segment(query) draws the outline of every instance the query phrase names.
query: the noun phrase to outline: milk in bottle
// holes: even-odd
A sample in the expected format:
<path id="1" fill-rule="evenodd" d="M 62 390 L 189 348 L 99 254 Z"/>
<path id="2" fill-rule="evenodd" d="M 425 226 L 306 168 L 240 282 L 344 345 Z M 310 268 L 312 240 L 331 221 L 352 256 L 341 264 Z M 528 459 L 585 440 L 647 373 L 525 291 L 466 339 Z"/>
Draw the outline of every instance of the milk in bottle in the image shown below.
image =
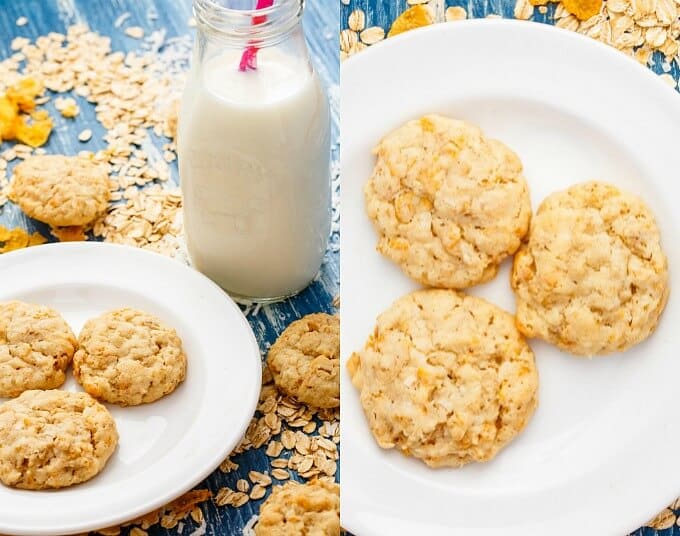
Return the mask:
<path id="1" fill-rule="evenodd" d="M 278 0 L 269 8 L 257 11 L 231 9 L 231 4 L 244 5 L 237 0 L 193 0 L 199 30 L 180 115 L 178 142 L 181 186 L 184 198 L 184 223 L 188 250 L 193 265 L 233 295 L 264 301 L 292 295 L 307 286 L 317 273 L 325 252 L 330 226 L 329 147 L 330 143 L 328 102 L 317 76 L 311 67 L 300 23 L 302 8 L 300 0 Z"/>

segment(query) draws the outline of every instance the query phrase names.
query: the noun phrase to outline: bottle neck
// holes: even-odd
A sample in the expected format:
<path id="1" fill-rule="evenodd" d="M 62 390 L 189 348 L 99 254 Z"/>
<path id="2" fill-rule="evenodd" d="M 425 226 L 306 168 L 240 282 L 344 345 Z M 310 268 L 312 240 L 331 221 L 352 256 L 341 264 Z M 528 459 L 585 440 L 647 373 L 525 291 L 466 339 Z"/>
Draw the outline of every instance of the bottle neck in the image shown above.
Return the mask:
<path id="1" fill-rule="evenodd" d="M 200 33 L 199 39 L 219 43 L 223 46 L 233 48 L 252 46 L 259 48 L 273 47 L 289 39 L 296 34 L 301 34 L 301 22 L 304 0 L 275 0 L 271 6 L 256 10 L 257 5 L 267 5 L 271 2 L 251 0 L 193 0 L 194 15 L 197 22 L 197 28 Z"/>

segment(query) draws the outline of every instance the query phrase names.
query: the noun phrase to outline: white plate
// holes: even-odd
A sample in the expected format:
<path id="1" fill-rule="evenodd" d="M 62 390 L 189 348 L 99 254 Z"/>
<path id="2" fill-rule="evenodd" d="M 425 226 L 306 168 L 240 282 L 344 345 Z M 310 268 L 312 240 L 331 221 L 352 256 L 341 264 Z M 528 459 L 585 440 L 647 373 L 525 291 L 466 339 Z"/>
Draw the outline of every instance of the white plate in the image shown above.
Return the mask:
<path id="1" fill-rule="evenodd" d="M 342 64 L 342 233 L 341 282 L 343 307 L 342 359 L 363 345 L 378 313 L 416 285 L 374 250 L 376 238 L 364 209 L 361 188 L 373 166 L 370 150 L 384 134 L 406 121 L 432 111 L 469 120 L 512 147 L 524 162 L 534 209 L 547 194 L 593 177 L 608 181 L 641 195 L 656 212 L 671 269 L 671 297 L 659 328 L 649 340 L 621 356 L 588 360 L 574 358 L 533 340 L 541 380 L 539 408 L 524 433 L 490 463 L 459 469 L 430 470 L 418 461 L 376 447 L 345 368 L 342 379 L 343 458 L 342 511 L 344 527 L 362 536 L 411 534 L 596 535 L 621 535 L 638 527 L 680 494 L 680 428 L 677 424 L 680 314 L 679 184 L 680 98 L 652 73 L 615 50 L 576 34 L 533 23 L 485 20 L 442 24 L 410 32 L 375 46 Z M 494 282 L 471 290 L 514 312 L 507 262 Z"/>
<path id="2" fill-rule="evenodd" d="M 57 535 L 79 533 L 120 523 L 150 511 L 170 501 L 202 480 L 232 451 L 242 436 L 255 409 L 260 388 L 261 366 L 259 349 L 250 327 L 238 307 L 219 287 L 196 271 L 163 256 L 133 248 L 99 243 L 72 243 L 38 246 L 0 256 L 0 301 L 16 299 L 48 305 L 60 311 L 76 334 L 87 319 L 114 308 L 129 306 L 155 314 L 178 331 L 188 358 L 187 378 L 175 392 L 152 404 L 126 408 L 109 405 L 120 434 L 119 446 L 102 473 L 87 483 L 57 491 L 40 492 L 15 490 L 0 485 L 0 533 L 19 535 Z M 77 390 L 76 382 L 70 376 L 64 389 Z"/>

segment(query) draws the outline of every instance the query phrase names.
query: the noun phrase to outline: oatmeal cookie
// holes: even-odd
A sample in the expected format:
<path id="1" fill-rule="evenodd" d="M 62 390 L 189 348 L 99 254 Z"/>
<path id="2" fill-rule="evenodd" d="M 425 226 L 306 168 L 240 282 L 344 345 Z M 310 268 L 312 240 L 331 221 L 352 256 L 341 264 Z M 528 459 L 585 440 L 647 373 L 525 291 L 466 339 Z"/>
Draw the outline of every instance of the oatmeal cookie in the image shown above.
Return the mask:
<path id="1" fill-rule="evenodd" d="M 518 252 L 514 261 L 511 281 L 517 300 L 517 321 L 520 331 L 530 337 L 540 337 L 573 354 L 590 356 L 625 350 L 647 338 L 655 328 L 668 298 L 667 260 L 661 248 L 659 231 L 652 213 L 640 199 L 613 186 L 598 182 L 587 182 L 551 195 L 543 201 L 532 223 L 527 243 Z"/>
<path id="2" fill-rule="evenodd" d="M 537 406 L 538 375 L 532 351 L 515 326 L 513 316 L 482 299 L 448 290 L 431 290 L 413 292 L 400 298 L 378 317 L 376 325 L 363 350 L 350 356 L 348 367 L 353 383 L 360 392 L 360 399 L 371 430 L 380 448 L 397 448 L 405 454 L 419 458 L 432 467 L 447 466 L 458 467 L 473 461 L 480 462 L 490 460 L 524 428 Z"/>
<path id="3" fill-rule="evenodd" d="M 268 358 L 268 366 L 273 376 L 276 386 L 284 393 L 304 403 L 319 408 L 334 408 L 340 405 L 339 368 L 339 339 L 340 321 L 338 317 L 322 313 L 308 315 L 290 324 L 276 341 L 269 351 Z"/>
<path id="4" fill-rule="evenodd" d="M 28 158 L 15 167 L 9 196 L 28 216 L 55 227 L 88 225 L 106 211 L 110 194 L 110 183 L 106 167 L 83 157 L 58 155 L 41 155 Z"/>
<path id="5" fill-rule="evenodd" d="M 304 484 L 291 481 L 281 486 L 275 487 L 271 495 L 261 506 L 258 522 L 254 528 L 255 536 L 340 536 L 340 501 L 338 484 L 322 480 L 315 480 Z"/>
<path id="6" fill-rule="evenodd" d="M 425 285 L 443 288 L 465 288 L 493 279 L 502 260 L 515 252 L 528 229 L 531 215 L 530 197 L 519 158 L 501 142 L 485 137 L 480 129 L 464 122 L 436 115 L 429 115 L 417 120 L 411 121 L 387 135 L 374 150 L 377 158 L 373 173 L 364 188 L 367 212 L 379 235 L 378 251 L 400 265 L 409 276 Z"/>
<path id="7" fill-rule="evenodd" d="M 16 397 L 24 391 L 34 389 L 49 389 L 61 386 L 65 380 L 65 372 L 71 361 L 77 346 L 76 339 L 71 329 L 58 312 L 48 307 L 15 301 L 0 303 L 0 397 Z"/>
<path id="8" fill-rule="evenodd" d="M 185 379 L 187 362 L 180 339 L 175 330 L 166 326 L 156 318 L 146 313 L 128 308 L 124 308 L 108 312 L 87 322 L 80 333 L 79 340 L 80 347 L 73 358 L 74 376 L 87 392 L 96 398 L 123 406 L 136 405 L 152 402 L 172 392 Z"/>
<path id="9" fill-rule="evenodd" d="M 89 480 L 102 471 L 117 445 L 118 435 L 114 420 L 106 408 L 86 393 L 55 390 L 32 390 L 25 392 L 17 398 L 0 405 L 0 481 L 7 486 L 33 490 L 66 487 Z"/>

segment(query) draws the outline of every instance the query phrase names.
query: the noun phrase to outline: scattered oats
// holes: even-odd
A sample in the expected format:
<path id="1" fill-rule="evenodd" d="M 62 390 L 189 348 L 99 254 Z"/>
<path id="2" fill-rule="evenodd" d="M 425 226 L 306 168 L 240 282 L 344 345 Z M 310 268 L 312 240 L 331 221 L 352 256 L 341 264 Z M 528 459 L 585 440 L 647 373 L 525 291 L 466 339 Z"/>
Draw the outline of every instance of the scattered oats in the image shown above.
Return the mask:
<path id="1" fill-rule="evenodd" d="M 271 473 L 271 476 L 277 480 L 281 481 L 286 480 L 290 478 L 290 474 L 286 470 L 278 468 L 274 468 Z"/>
<path id="2" fill-rule="evenodd" d="M 232 507 L 239 508 L 245 504 L 249 501 L 249 497 L 247 494 L 240 492 L 235 492 L 232 496 L 230 503 Z"/>
<path id="3" fill-rule="evenodd" d="M 105 241 L 139 247 L 174 257 L 179 251 L 179 238 L 182 232 L 181 209 L 181 196 L 178 189 L 164 190 L 158 185 L 154 185 L 142 190 L 132 187 L 124 192 L 123 197 L 128 200 L 125 204 L 114 206 L 104 218 L 95 223 L 93 229 L 95 236 L 102 237 Z"/>
<path id="4" fill-rule="evenodd" d="M 279 417 L 274 413 L 267 413 L 264 418 L 264 423 L 271 429 L 273 433 L 277 434 L 281 427 L 281 422 Z"/>
<path id="5" fill-rule="evenodd" d="M 543 5 L 538 7 L 538 10 L 540 14 L 547 14 L 548 10 L 547 6 L 546 6 Z"/>
<path id="6" fill-rule="evenodd" d="M 24 16 L 20 16 L 16 21 L 16 26 L 20 27 L 25 26 L 29 22 L 27 18 Z"/>
<path id="7" fill-rule="evenodd" d="M 328 476 L 333 476 L 336 474 L 337 470 L 337 465 L 334 461 L 330 460 L 328 460 L 325 465 L 325 467 L 321 468 L 326 474 Z"/>
<path id="8" fill-rule="evenodd" d="M 310 470 L 314 464 L 314 460 L 313 457 L 307 457 L 303 458 L 297 465 L 297 471 L 300 473 L 304 473 Z"/>
<path id="9" fill-rule="evenodd" d="M 348 25 L 349 29 L 355 32 L 361 32 L 363 29 L 364 31 L 366 19 L 364 11 L 360 9 L 356 9 L 351 12 L 348 18 Z"/>
<path id="10" fill-rule="evenodd" d="M 265 487 L 271 485 L 272 481 L 271 477 L 267 473 L 263 473 L 256 471 L 250 471 L 248 475 L 249 479 L 254 483 Z"/>
<path id="11" fill-rule="evenodd" d="M 129 536 L 148 536 L 148 533 L 144 530 L 138 527 L 134 527 L 129 531 Z"/>
<path id="12" fill-rule="evenodd" d="M 269 443 L 267 447 L 266 452 L 267 456 L 277 458 L 283 449 L 283 445 L 278 441 L 273 440 Z"/>
<path id="13" fill-rule="evenodd" d="M 126 13 L 121 14 L 114 22 L 113 26 L 116 28 L 120 28 L 127 19 L 132 15 L 128 12 L 124 12 Z"/>
<path id="14" fill-rule="evenodd" d="M 274 460 L 269 464 L 274 468 L 284 468 L 288 467 L 288 460 L 283 458 L 278 458 Z"/>
<path id="15" fill-rule="evenodd" d="M 243 492 L 248 492 L 250 488 L 250 484 L 244 479 L 239 479 L 236 484 L 236 487 L 238 491 Z"/>
<path id="16" fill-rule="evenodd" d="M 63 117 L 70 118 L 74 118 L 79 114 L 80 110 L 78 105 L 76 101 L 72 98 L 59 97 L 55 99 L 55 108 L 60 112 Z"/>
<path id="17" fill-rule="evenodd" d="M 318 446 L 321 448 L 330 452 L 336 452 L 337 450 L 337 446 L 333 442 L 328 439 L 324 437 L 316 437 L 315 439 Z"/>
<path id="18" fill-rule="evenodd" d="M 250 499 L 257 500 L 263 498 L 266 493 L 266 489 L 260 485 L 256 484 L 252 489 L 249 495 Z"/>
<path id="19" fill-rule="evenodd" d="M 78 138 L 80 142 L 85 142 L 89 141 L 92 137 L 92 131 L 89 129 L 84 129 L 78 136 Z"/>
<path id="20" fill-rule="evenodd" d="M 534 6 L 527 0 L 517 0 L 514 9 L 514 18 L 521 20 L 529 20 L 533 16 L 533 12 Z"/>
<path id="21" fill-rule="evenodd" d="M 29 45 L 30 41 L 30 40 L 24 37 L 15 37 L 11 42 L 10 47 L 12 51 L 22 50 L 25 46 Z"/>
<path id="22" fill-rule="evenodd" d="M 358 42 L 358 34 L 354 31 L 349 29 L 345 29 L 340 32 L 340 47 L 341 51 L 349 52 Z"/>
<path id="23" fill-rule="evenodd" d="M 311 437 L 300 431 L 295 432 L 295 448 L 298 453 L 305 455 L 310 452 L 311 442 Z"/>
<path id="24" fill-rule="evenodd" d="M 232 495 L 235 493 L 233 490 L 227 487 L 224 487 L 219 490 L 215 496 L 214 501 L 218 506 L 224 506 L 230 503 Z"/>
<path id="25" fill-rule="evenodd" d="M 373 26 L 364 30 L 360 33 L 360 37 L 362 42 L 367 45 L 371 45 L 381 41 L 385 38 L 385 30 L 381 27 L 377 26 Z"/>
<path id="26" fill-rule="evenodd" d="M 577 30 L 579 26 L 579 22 L 577 18 L 571 14 L 560 19 L 556 22 L 555 26 L 573 31 Z"/>
<path id="27" fill-rule="evenodd" d="M 677 83 L 673 76 L 669 74 L 665 73 L 662 74 L 658 76 L 665 82 L 669 87 L 674 88 L 677 86 Z"/>
<path id="28" fill-rule="evenodd" d="M 175 161 L 177 157 L 175 153 L 171 151 L 166 150 L 165 152 L 164 150 L 163 156 L 166 162 L 170 162 Z"/>
<path id="29" fill-rule="evenodd" d="M 307 424 L 308 424 L 309 420 L 304 418 L 299 418 L 288 422 L 288 425 L 292 427 L 298 428 L 299 427 L 303 427 Z"/>
<path id="30" fill-rule="evenodd" d="M 144 29 L 138 26 L 132 26 L 125 29 L 124 33 L 131 38 L 140 39 L 144 37 Z"/>
<path id="31" fill-rule="evenodd" d="M 311 434 L 315 431 L 317 426 L 316 422 L 312 421 L 311 420 L 308 424 L 303 427 L 303 432 L 307 434 Z"/>
<path id="32" fill-rule="evenodd" d="M 203 523 L 204 517 L 203 513 L 200 507 L 196 506 L 191 510 L 190 515 L 193 521 L 199 524 Z"/>
<path id="33" fill-rule="evenodd" d="M 294 448 L 296 443 L 296 436 L 294 432 L 289 430 L 284 430 L 281 435 L 281 442 L 283 446 L 286 450 L 290 450 Z"/>
<path id="34" fill-rule="evenodd" d="M 234 470 L 238 469 L 239 465 L 233 462 L 228 458 L 221 463 L 219 467 L 222 472 L 225 473 L 229 473 Z"/>
<path id="35" fill-rule="evenodd" d="M 463 20 L 467 18 L 467 12 L 463 7 L 459 6 L 453 6 L 447 8 L 445 12 L 445 17 L 446 21 L 452 21 Z"/>
<path id="36" fill-rule="evenodd" d="M 428 0 L 407 0 L 407 4 L 411 6 L 416 5 L 422 4 L 426 4 L 430 1 Z"/>

